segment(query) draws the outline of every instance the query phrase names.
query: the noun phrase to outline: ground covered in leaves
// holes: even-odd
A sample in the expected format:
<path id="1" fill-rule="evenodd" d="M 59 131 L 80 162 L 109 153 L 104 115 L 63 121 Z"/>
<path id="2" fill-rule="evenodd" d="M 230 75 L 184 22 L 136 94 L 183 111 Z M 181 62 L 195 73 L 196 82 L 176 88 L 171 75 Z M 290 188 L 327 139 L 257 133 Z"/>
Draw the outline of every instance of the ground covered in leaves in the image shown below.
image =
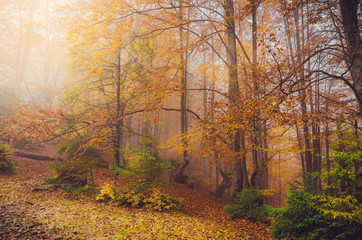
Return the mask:
<path id="1" fill-rule="evenodd" d="M 60 189 L 48 188 L 44 185 L 44 178 L 51 177 L 52 173 L 44 161 L 35 160 L 17 156 L 13 158 L 16 163 L 16 175 L 0 176 L 0 239 L 137 239 L 272 239 L 267 225 L 243 220 L 231 220 L 223 210 L 224 204 L 230 204 L 229 200 L 219 199 L 204 191 L 177 184 L 167 189 L 168 193 L 174 196 L 185 198 L 181 212 L 162 213 L 139 209 L 120 207 L 114 205 L 76 199 L 67 198 Z M 99 169 L 95 174 L 97 182 L 104 182 L 107 178 L 107 172 Z"/>

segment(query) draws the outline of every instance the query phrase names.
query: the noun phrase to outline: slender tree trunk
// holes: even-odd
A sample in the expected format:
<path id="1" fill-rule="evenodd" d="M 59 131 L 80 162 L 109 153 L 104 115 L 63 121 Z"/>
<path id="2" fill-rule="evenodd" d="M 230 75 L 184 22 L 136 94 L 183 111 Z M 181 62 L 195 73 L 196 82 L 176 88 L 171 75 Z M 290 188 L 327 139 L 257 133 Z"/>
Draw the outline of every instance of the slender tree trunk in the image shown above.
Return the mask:
<path id="1" fill-rule="evenodd" d="M 35 3 L 25 3 L 22 1 L 18 1 L 18 10 L 19 32 L 19 45 L 17 48 L 17 53 L 15 71 L 16 76 L 15 77 L 15 83 L 13 91 L 16 95 L 20 94 L 24 83 L 27 68 L 28 68 L 29 59 L 29 55 L 31 47 L 31 42 L 28 38 L 32 31 L 33 24 L 31 24 L 33 21 L 35 9 Z M 29 4 L 29 19 L 25 19 L 24 12 L 24 4 Z"/>
<path id="2" fill-rule="evenodd" d="M 279 169 L 278 174 L 279 172 L 278 176 L 279 174 L 279 207 L 283 206 L 282 205 L 282 186 L 281 171 L 281 163 L 280 152 L 279 155 L 279 166 L 278 164 Z"/>
<path id="3" fill-rule="evenodd" d="M 181 110 L 181 134 L 186 135 L 187 131 L 187 125 L 188 127 L 187 120 L 187 59 L 184 58 L 187 56 L 187 40 L 186 42 L 186 47 L 184 43 L 185 40 L 183 27 L 182 26 L 179 28 L 180 46 L 181 50 L 180 57 L 181 68 L 180 70 L 182 91 L 181 96 L 180 102 Z M 185 149 L 182 156 L 183 160 L 182 164 L 180 168 L 175 175 L 175 181 L 180 182 L 184 182 L 184 172 L 189 164 L 189 155 L 187 149 L 188 142 L 184 136 L 182 143 Z M 184 19 L 184 8 L 183 3 L 181 0 L 179 3 L 180 12 L 179 13 L 179 17 L 181 21 Z"/>
<path id="4" fill-rule="evenodd" d="M 329 126 L 328 121 L 325 126 L 326 132 L 325 149 L 326 147 L 326 164 L 328 174 L 331 168 L 331 163 L 329 149 L 330 141 L 330 137 Z M 331 184 L 331 179 L 332 178 L 328 177 L 327 182 L 328 186 L 332 185 Z M 327 109 L 328 111 L 328 107 L 327 105 Z"/>
<path id="5" fill-rule="evenodd" d="M 304 152 L 304 156 L 307 174 L 312 172 L 312 158 L 310 142 L 309 135 L 309 130 L 307 116 L 306 90 L 303 88 L 301 91 L 301 108 L 302 116 L 303 128 L 304 148 L 305 146 Z M 302 62 L 302 55 L 300 33 L 299 12 L 299 8 L 298 5 L 294 12 L 295 23 L 296 27 L 296 34 L 297 56 L 297 66 L 300 66 Z M 298 75 L 299 78 L 304 79 L 304 68 L 300 67 Z"/>
<path id="6" fill-rule="evenodd" d="M 121 153 L 123 138 L 123 132 L 122 128 L 124 123 L 123 114 L 123 108 L 121 105 L 121 95 L 120 97 L 121 91 L 121 54 L 120 52 L 117 56 L 117 71 L 116 92 L 116 112 L 115 137 L 114 141 L 115 161 L 115 165 L 118 167 L 123 167 L 125 163 L 124 157 L 122 153 Z"/>
<path id="7" fill-rule="evenodd" d="M 301 137 L 300 131 L 297 123 L 296 126 L 296 131 L 298 143 L 298 145 L 301 150 L 304 149 L 304 148 Z M 301 162 L 302 168 L 302 176 L 305 177 L 306 171 L 305 166 L 305 162 L 304 155 L 302 151 L 300 151 Z"/>
<path id="8" fill-rule="evenodd" d="M 206 119 L 207 119 L 208 108 L 207 97 L 208 99 L 207 85 L 207 79 L 206 66 L 205 66 L 203 70 L 203 89 L 204 87 L 203 94 L 203 118 Z M 205 156 L 203 157 L 204 167 L 204 171 L 203 175 L 206 180 L 209 176 L 209 156 Z M 206 57 L 206 51 L 207 53 L 206 49 L 204 52 L 203 61 L 205 65 L 206 65 L 207 62 Z M 201 147 L 204 148 L 204 144 L 202 142 Z"/>
<path id="9" fill-rule="evenodd" d="M 356 118 L 354 126 L 355 128 L 355 140 L 357 144 L 357 150 L 360 150 L 361 149 L 360 144 L 361 144 L 359 139 L 358 126 L 358 121 Z M 354 166 L 354 170 L 356 173 L 360 173 L 361 171 L 359 164 L 359 162 L 357 161 L 356 160 Z"/>
<path id="10" fill-rule="evenodd" d="M 216 189 L 218 189 L 219 183 L 219 176 L 220 176 L 218 160 L 218 152 L 216 148 L 216 138 L 214 138 L 213 141 L 214 156 L 213 157 L 215 168 L 215 177 Z M 212 90 L 214 90 L 215 90 L 216 86 L 216 78 L 215 59 L 215 54 L 216 53 L 212 52 Z M 215 107 L 215 92 L 213 91 L 211 93 L 211 104 L 210 109 L 214 109 Z M 211 113 L 211 122 L 214 122 L 214 114 L 212 110 Z"/>
<path id="11" fill-rule="evenodd" d="M 256 109 L 254 113 L 253 126 L 253 159 L 254 171 L 252 175 L 251 181 L 252 185 L 260 189 L 262 184 L 262 180 L 263 156 L 261 149 L 262 139 L 262 134 L 260 122 L 260 111 Z M 258 63 L 257 58 L 257 4 L 254 0 L 249 2 L 252 4 L 252 50 L 253 54 L 252 59 L 252 73 L 254 93 L 254 98 L 258 99 L 260 92 L 260 88 L 258 80 L 257 68 Z"/>

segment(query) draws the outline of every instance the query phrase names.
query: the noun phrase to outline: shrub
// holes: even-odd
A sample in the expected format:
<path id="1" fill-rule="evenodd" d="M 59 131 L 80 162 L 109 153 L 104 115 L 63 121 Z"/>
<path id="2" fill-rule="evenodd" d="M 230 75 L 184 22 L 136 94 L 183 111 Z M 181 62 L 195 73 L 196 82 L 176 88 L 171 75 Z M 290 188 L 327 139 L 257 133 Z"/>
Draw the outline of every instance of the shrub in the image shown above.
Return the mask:
<path id="1" fill-rule="evenodd" d="M 10 153 L 7 145 L 1 142 L 0 143 L 0 173 L 8 174 L 14 172 L 14 166 L 15 166 L 14 162 L 8 159 L 8 156 Z"/>
<path id="2" fill-rule="evenodd" d="M 331 145 L 331 155 L 334 161 L 334 166 L 327 174 L 327 179 L 329 179 L 331 183 L 327 191 L 332 195 L 337 196 L 341 194 L 348 195 L 354 195 L 361 203 L 362 199 L 361 191 L 362 189 L 362 174 L 356 169 L 360 169 L 362 165 L 362 148 L 360 147 L 362 142 L 362 138 L 353 141 L 349 140 L 344 140 L 340 139 Z M 342 151 L 339 147 L 343 144 L 344 148 Z"/>
<path id="3" fill-rule="evenodd" d="M 55 182 L 60 184 L 67 183 L 76 183 L 83 186 L 93 182 L 92 170 L 94 166 L 98 163 L 98 159 L 91 157 L 83 155 L 84 156 L 79 156 L 75 157 L 66 163 L 53 163 L 48 165 L 55 171 Z"/>
<path id="4" fill-rule="evenodd" d="M 331 155 L 334 161 L 333 168 L 325 175 L 321 174 L 328 182 L 329 185 L 327 189 L 318 193 L 312 193 L 305 190 L 312 190 L 306 181 L 301 189 L 296 188 L 292 189 L 288 195 L 287 200 L 288 206 L 274 212 L 275 221 L 271 224 L 272 233 L 276 238 L 297 239 L 360 239 L 361 233 L 362 217 L 361 198 L 361 173 L 357 170 L 361 167 L 362 161 L 362 149 L 360 148 L 361 138 L 355 139 L 353 132 L 345 131 L 347 132 L 338 132 L 342 137 L 335 143 L 331 145 L 332 150 Z M 319 181 L 321 177 L 319 173 L 312 173 L 308 178 Z"/>
<path id="5" fill-rule="evenodd" d="M 172 197 L 167 194 L 162 194 L 159 188 L 155 188 L 146 192 L 140 192 L 130 188 L 126 186 L 124 187 L 116 187 L 110 184 L 106 184 L 103 188 L 102 186 L 99 196 L 97 198 L 98 201 L 110 202 L 114 202 L 123 205 L 134 207 L 142 207 L 153 210 L 158 211 L 168 211 L 175 210 L 179 209 L 181 203 L 184 199 Z"/>
<path id="6" fill-rule="evenodd" d="M 327 196 L 317 195 L 311 198 L 314 200 L 313 207 L 318 211 L 324 215 L 326 224 L 329 226 L 332 238 L 335 239 L 349 239 L 351 240 L 360 238 L 362 231 L 362 209 L 357 200 L 354 196 L 348 195 L 344 197 L 340 196 L 341 197 Z"/>
<path id="7" fill-rule="evenodd" d="M 89 184 L 93 184 L 93 177 L 92 173 L 93 167 L 97 166 L 101 160 L 101 158 L 94 149 L 95 148 L 90 147 L 81 150 L 81 146 L 76 139 L 70 139 L 66 144 L 59 147 L 57 153 L 60 154 L 67 153 L 69 160 L 64 163 L 57 163 L 49 164 L 50 167 L 55 171 L 55 175 L 54 179 L 47 179 L 48 182 L 56 183 L 61 184 L 78 184 L 82 186 Z"/>
<path id="8" fill-rule="evenodd" d="M 101 201 L 109 201 L 124 205 L 135 207 L 142 207 L 158 211 L 166 211 L 178 209 L 182 200 L 177 198 L 172 197 L 166 194 L 161 193 L 160 188 L 168 184 L 166 181 L 162 181 L 157 178 L 163 170 L 168 170 L 171 168 L 168 161 L 159 157 L 157 150 L 151 147 L 153 140 L 146 138 L 142 138 L 141 144 L 146 148 L 135 153 L 136 159 L 129 162 L 128 165 L 122 167 L 110 166 L 110 169 L 121 179 L 127 180 L 127 186 L 118 187 L 108 184 L 101 188 L 101 192 L 97 199 Z"/>
<path id="9" fill-rule="evenodd" d="M 328 226 L 325 221 L 325 215 L 313 208 L 313 201 L 311 194 L 302 189 L 292 189 L 289 193 L 287 197 L 287 202 L 289 206 L 274 211 L 274 216 L 275 220 L 271 223 L 271 232 L 273 236 L 279 239 L 307 239 L 309 240 L 316 239 L 329 238 L 329 231 Z"/>
<path id="10" fill-rule="evenodd" d="M 14 139 L 13 140 L 12 147 L 16 149 L 20 149 L 21 150 L 25 149 L 29 149 L 33 146 L 32 145 L 31 141 L 22 139 L 20 138 L 16 138 Z"/>
<path id="11" fill-rule="evenodd" d="M 96 199 L 96 198 L 99 193 L 97 186 L 93 185 L 89 185 L 83 186 L 77 183 L 68 183 L 63 186 L 63 189 L 67 195 L 71 197 L 76 198 L 80 197 L 88 200 L 92 200 Z"/>
<path id="12" fill-rule="evenodd" d="M 143 202 L 145 203 L 145 207 L 156 211 L 163 211 L 176 210 L 180 208 L 180 203 L 184 200 L 182 199 L 173 197 L 167 194 L 162 193 L 157 189 L 155 189 L 150 196 L 144 199 Z"/>
<path id="13" fill-rule="evenodd" d="M 224 208 L 225 211 L 230 214 L 232 219 L 237 218 L 245 218 L 254 221 L 264 221 L 267 215 L 264 207 L 261 203 L 261 191 L 254 188 L 248 188 L 250 189 L 245 189 L 238 193 L 237 192 L 236 199 L 237 203 L 233 205 L 226 205 Z"/>
<path id="14" fill-rule="evenodd" d="M 146 148 L 135 153 L 136 159 L 129 162 L 129 164 L 123 167 L 111 166 L 110 169 L 121 178 L 123 178 L 129 182 L 129 187 L 138 191 L 146 191 L 150 188 L 163 186 L 167 182 L 158 180 L 157 177 L 160 175 L 161 171 L 170 169 L 170 165 L 168 161 L 159 157 L 156 151 L 151 148 Z"/>
<path id="15" fill-rule="evenodd" d="M 116 166 L 110 166 L 110 168 L 118 177 L 122 179 L 122 178 L 128 182 L 128 188 L 136 191 L 137 192 L 146 192 L 155 188 L 163 187 L 168 184 L 167 181 L 162 181 L 157 179 L 163 170 L 170 170 L 171 168 L 170 163 L 166 160 L 159 157 L 157 149 L 148 146 L 154 141 L 150 139 L 145 137 L 141 141 L 141 145 L 145 145 L 145 149 L 137 151 L 134 155 L 136 158 L 131 161 L 125 166 L 120 167 Z"/>
<path id="16" fill-rule="evenodd" d="M 111 184 L 107 183 L 109 184 L 107 184 L 101 188 L 100 193 L 97 197 L 97 200 L 100 201 L 107 201 L 105 202 L 111 201 L 115 201 L 116 188 Z"/>

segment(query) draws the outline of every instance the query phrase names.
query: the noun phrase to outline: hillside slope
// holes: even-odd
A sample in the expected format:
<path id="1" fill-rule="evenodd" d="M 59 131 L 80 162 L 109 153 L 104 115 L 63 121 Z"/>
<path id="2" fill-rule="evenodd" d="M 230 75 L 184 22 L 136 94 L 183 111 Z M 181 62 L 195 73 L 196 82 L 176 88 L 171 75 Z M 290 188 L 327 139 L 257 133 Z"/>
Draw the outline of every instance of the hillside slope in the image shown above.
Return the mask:
<path id="1" fill-rule="evenodd" d="M 43 179 L 52 175 L 46 161 L 41 161 L 17 156 L 13 157 L 17 167 L 15 175 L 5 176 L 0 176 L 0 239 L 271 239 L 267 225 L 241 220 L 231 220 L 223 211 L 223 206 L 231 201 L 216 198 L 207 192 L 201 190 L 189 188 L 181 184 L 175 184 L 166 190 L 174 196 L 184 198 L 183 209 L 177 213 L 162 213 L 143 210 L 126 208 L 89 201 L 71 199 L 65 196 L 60 189 L 51 189 L 44 191 L 35 191 L 44 188 Z M 105 181 L 108 177 L 100 177 L 108 174 L 103 170 L 98 170 L 98 182 Z"/>

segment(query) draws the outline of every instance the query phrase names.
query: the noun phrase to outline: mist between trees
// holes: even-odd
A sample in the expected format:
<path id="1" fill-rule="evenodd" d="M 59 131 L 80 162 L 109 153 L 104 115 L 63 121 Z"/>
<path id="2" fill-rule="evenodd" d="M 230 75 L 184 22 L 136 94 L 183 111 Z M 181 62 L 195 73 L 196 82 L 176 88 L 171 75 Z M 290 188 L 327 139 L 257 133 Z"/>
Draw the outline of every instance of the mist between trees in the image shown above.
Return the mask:
<path id="1" fill-rule="evenodd" d="M 45 141 L 55 141 L 60 144 L 71 141 L 81 145 L 80 149 L 95 148 L 107 157 L 107 163 L 123 167 L 130 161 L 127 151 L 133 148 L 145 148 L 139 143 L 142 137 L 153 139 L 146 147 L 158 150 L 161 157 L 169 160 L 174 167 L 171 176 L 173 180 L 206 188 L 220 196 L 230 197 L 236 192 L 253 186 L 261 190 L 270 189 L 273 194 L 264 197 L 264 202 L 280 207 L 287 190 L 287 182 L 294 178 L 307 179 L 315 190 L 321 190 L 331 183 L 306 178 L 313 173 L 325 173 L 335 165 L 330 150 L 353 151 L 341 145 L 331 147 L 331 143 L 347 140 L 358 142 L 361 129 L 362 100 L 361 3 L 356 0 L 310 1 L 264 0 L 233 1 L 229 0 L 217 1 L 115 1 L 99 0 L 83 1 L 1 0 L 0 19 L 0 69 L 2 138 L 10 144 L 38 143 Z M 361 167 L 355 165 L 352 171 L 359 172 Z"/>

